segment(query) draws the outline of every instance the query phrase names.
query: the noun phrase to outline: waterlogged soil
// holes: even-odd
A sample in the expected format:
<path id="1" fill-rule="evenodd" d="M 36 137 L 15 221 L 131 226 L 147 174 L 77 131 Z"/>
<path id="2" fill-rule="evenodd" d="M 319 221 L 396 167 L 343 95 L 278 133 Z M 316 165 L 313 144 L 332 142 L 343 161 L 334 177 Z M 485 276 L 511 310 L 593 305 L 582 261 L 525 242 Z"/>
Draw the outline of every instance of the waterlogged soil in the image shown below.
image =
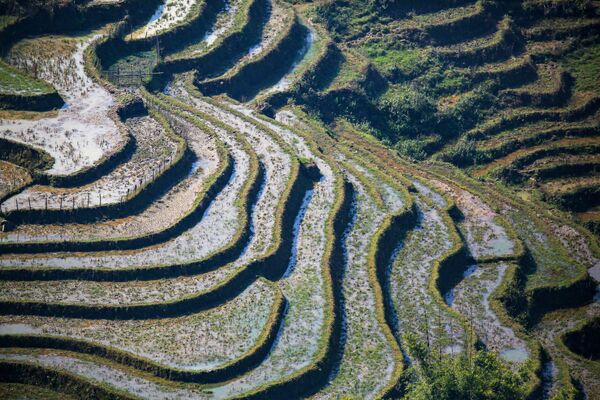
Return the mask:
<path id="1" fill-rule="evenodd" d="M 443 209 L 447 207 L 447 203 L 443 196 L 433 190 L 419 181 L 415 180 L 412 183 L 416 190 L 423 196 L 429 199 L 434 204 L 437 209 Z"/>
<path id="2" fill-rule="evenodd" d="M 284 91 L 290 88 L 299 74 L 303 61 L 309 59 L 308 55 L 313 47 L 313 43 L 315 42 L 317 34 L 313 29 L 309 29 L 309 31 L 305 38 L 305 42 L 301 49 L 298 52 L 293 62 L 288 71 L 279 81 L 264 92 L 266 94 L 277 92 Z"/>
<path id="3" fill-rule="evenodd" d="M 291 172 L 289 157 L 270 136 L 249 124 L 238 121 L 233 115 L 229 117 L 240 123 L 240 129 L 263 162 L 266 172 L 266 182 L 260 192 L 260 197 L 252 212 L 252 225 L 254 234 L 242 257 L 235 262 L 210 273 L 200 276 L 148 282 L 137 282 L 114 283 L 69 281 L 59 285 L 49 282 L 38 282 L 25 285 L 5 285 L 6 290 L 20 298 L 52 300 L 62 302 L 84 301 L 95 304 L 115 304 L 165 301 L 183 296 L 208 290 L 218 284 L 249 262 L 265 253 L 273 241 L 274 211 L 280 201 Z M 215 234 L 228 228 L 225 216 L 233 214 L 235 199 L 238 193 L 235 189 L 236 185 L 230 182 L 224 192 L 218 196 L 200 224 L 166 245 L 139 253 L 110 256 L 64 257 L 2 260 L 8 266 L 27 266 L 32 265 L 62 267 L 79 267 L 96 268 L 100 267 L 119 268 L 138 265 L 161 265 L 161 260 L 166 263 L 191 261 L 209 253 L 211 248 L 215 249 L 217 243 L 224 243 L 223 235 Z M 207 122 L 232 148 L 235 142 L 226 131 Z M 241 160 L 237 160 L 237 168 L 247 173 L 248 165 Z M 326 220 L 327 211 L 323 210 L 321 216 L 322 221 Z M 237 172 L 232 181 L 239 179 Z M 229 199 L 226 204 L 221 196 Z M 229 114 L 221 111 L 223 117 Z M 233 224 L 235 217 L 229 225 Z"/>
<path id="4" fill-rule="evenodd" d="M 291 21 L 292 13 L 289 8 L 283 7 L 278 1 L 270 1 L 270 12 L 267 20 L 259 43 L 251 48 L 245 56 L 238 61 L 237 65 L 242 65 L 242 63 L 246 62 L 256 57 L 257 58 L 274 43 L 275 39 L 284 31 Z"/>
<path id="5" fill-rule="evenodd" d="M 21 225 L 11 233 L 3 236 L 1 240 L 20 242 L 31 241 L 82 240 L 133 237 L 160 231 L 172 225 L 194 206 L 194 202 L 205 186 L 207 178 L 216 170 L 218 163 L 217 145 L 208 133 L 178 119 L 173 119 L 173 125 L 177 131 L 184 134 L 191 149 L 197 157 L 196 167 L 189 171 L 188 176 L 152 203 L 141 213 L 123 218 L 102 221 L 94 224 L 78 224 L 74 223 L 58 225 Z M 173 159 L 175 154 L 175 144 L 167 140 L 165 136 L 158 136 L 163 132 L 157 122 L 146 117 L 129 123 L 140 124 L 139 128 L 147 133 L 147 142 L 132 158 L 131 162 L 116 170 L 117 177 L 122 177 L 121 181 L 112 182 L 107 178 L 101 179 L 97 184 L 104 183 L 109 187 L 101 189 L 103 205 L 108 192 L 108 199 L 119 197 L 119 193 L 126 195 L 127 190 L 133 190 L 150 181 L 159 174 L 158 168 Z M 94 191 L 96 184 L 72 190 L 70 195 L 65 195 L 64 208 L 70 208 L 72 198 L 77 197 L 79 201 L 85 202 L 89 193 L 91 206 L 99 205 L 98 192 Z M 45 187 L 36 187 L 38 196 L 31 204 L 44 203 Z M 122 183 L 120 187 L 112 187 L 118 183 Z M 129 174 L 132 169 L 136 172 Z"/>
<path id="6" fill-rule="evenodd" d="M 37 185 L 30 188 L 7 200 L 2 206 L 3 210 L 8 211 L 16 209 L 16 202 L 20 203 L 19 209 L 52 210 L 87 208 L 120 203 L 129 199 L 129 195 L 134 193 L 137 188 L 151 181 L 169 166 L 170 162 L 175 157 L 177 146 L 166 134 L 161 125 L 150 117 L 128 119 L 127 126 L 135 139 L 137 148 L 129 161 L 119 166 L 115 170 L 96 181 L 87 185 L 74 188 L 59 188 Z"/>
<path id="7" fill-rule="evenodd" d="M 377 318 L 377 308 L 374 291 L 369 275 L 369 266 L 368 262 L 369 248 L 374 235 L 386 216 L 386 212 L 378 208 L 361 183 L 355 177 L 347 175 L 356 189 L 355 218 L 354 224 L 346 237 L 347 267 L 344 277 L 343 288 L 346 319 L 345 334 L 345 342 L 341 364 L 337 372 L 329 384 L 316 398 L 335 398 L 340 395 L 350 395 L 362 398 L 374 398 L 381 389 L 388 383 L 394 368 L 394 362 L 390 345 Z"/>
<path id="8" fill-rule="evenodd" d="M 589 399 L 596 399 L 600 394 L 600 385 L 597 374 L 597 363 L 590 361 L 585 361 L 578 357 L 576 357 L 569 351 L 564 351 L 563 348 L 557 346 L 560 336 L 565 332 L 573 329 L 585 320 L 588 321 L 600 317 L 600 301 L 595 302 L 583 307 L 556 311 L 545 315 L 541 322 L 537 324 L 532 333 L 550 353 L 550 357 L 561 357 L 566 366 L 555 365 L 556 373 L 562 368 L 568 367 L 570 372 L 576 379 L 580 380 Z M 551 395 L 556 390 L 558 385 L 555 383 L 550 389 Z"/>
<path id="9" fill-rule="evenodd" d="M 201 0 L 166 0 L 165 3 L 159 6 L 146 25 L 132 33 L 129 37 L 133 39 L 147 38 L 156 36 L 163 32 L 167 31 L 186 19 L 192 10 L 195 3 L 201 3 Z"/>
<path id="10" fill-rule="evenodd" d="M 394 213 L 400 211 L 404 205 L 404 199 L 402 194 L 396 189 L 387 183 L 384 182 L 370 171 L 358 163 L 351 161 L 351 165 L 355 168 L 370 181 L 375 183 L 376 187 L 380 193 L 385 206 L 390 212 Z"/>
<path id="11" fill-rule="evenodd" d="M 148 376 L 134 375 L 131 371 L 111 365 L 103 364 L 87 359 L 79 359 L 65 353 L 37 351 L 17 352 L 8 350 L 0 352 L 0 360 L 27 362 L 70 373 L 97 384 L 109 385 L 117 389 L 125 391 L 141 398 L 150 398 L 160 400 L 170 400 L 179 399 L 184 400 L 192 398 L 197 399 L 204 399 L 211 398 L 199 387 L 189 385 L 185 387 L 171 386 L 155 382 Z"/>
<path id="12" fill-rule="evenodd" d="M 594 253 L 590 247 L 589 239 L 584 236 L 580 231 L 571 226 L 548 221 L 548 225 L 564 247 L 568 251 L 570 256 L 589 269 L 600 266 L 600 261 L 594 254 Z"/>
<path id="13" fill-rule="evenodd" d="M 227 111 L 195 98 L 186 93 L 180 86 L 174 86 L 173 94 L 183 101 L 216 118 L 244 136 L 265 167 L 265 180 L 259 200 L 254 208 L 252 221 L 254 232 L 253 241 L 244 255 L 248 259 L 266 251 L 271 244 L 275 221 L 273 217 L 278 204 L 282 199 L 283 192 L 291 176 L 291 158 L 276 140 L 267 133 L 251 124 L 243 121 Z M 220 129 L 212 125 L 216 129 Z"/>
<path id="14" fill-rule="evenodd" d="M 518 364 L 527 360 L 528 354 L 526 343 L 515 335 L 514 331 L 509 327 L 503 324 L 490 306 L 490 297 L 502 281 L 508 267 L 505 263 L 495 265 L 479 266 L 475 265 L 459 284 L 454 289 L 454 300 L 452 306 L 463 315 L 467 317 L 472 324 L 478 337 L 482 340 L 488 349 L 505 356 L 508 360 Z"/>
<path id="15" fill-rule="evenodd" d="M 418 209 L 418 223 L 405 240 L 404 246 L 400 250 L 393 264 L 390 281 L 392 297 L 398 320 L 396 335 L 402 337 L 409 334 L 413 335 L 419 340 L 440 343 L 449 351 L 458 351 L 463 347 L 464 333 L 459 321 L 457 321 L 434 300 L 429 290 L 429 282 L 434 262 L 451 249 L 453 245 L 449 229 L 444 222 L 439 210 L 428 205 L 417 195 L 416 202 Z"/>
<path id="16" fill-rule="evenodd" d="M 75 37 L 44 37 L 24 40 L 13 47 L 6 60 L 16 67 L 30 71 L 39 78 L 50 82 L 59 92 L 67 104 L 58 112 L 58 116 L 36 120 L 0 120 L 0 136 L 40 148 L 48 152 L 55 160 L 53 167 L 46 171 L 48 174 L 65 175 L 77 172 L 86 167 L 92 166 L 106 155 L 120 148 L 126 139 L 124 134 L 110 117 L 109 112 L 115 103 L 111 94 L 85 74 L 83 57 L 85 49 L 102 36 L 100 33 L 89 36 Z"/>
<path id="17" fill-rule="evenodd" d="M 289 260 L 293 266 L 289 271 L 289 275 L 280 281 L 280 285 L 289 304 L 284 323 L 275 346 L 267 359 L 258 367 L 244 377 L 212 390 L 216 398 L 222 398 L 247 391 L 274 380 L 289 376 L 314 361 L 324 334 L 325 290 L 323 278 L 323 268 L 327 268 L 324 258 L 326 245 L 325 229 L 335 198 L 335 178 L 331 169 L 325 161 L 317 157 L 311 152 L 303 138 L 286 129 L 272 124 L 268 125 L 299 154 L 315 161 L 324 177 L 315 184 L 306 212 L 300 223 L 296 245 L 295 260 Z M 245 109 L 246 113 L 251 116 L 250 110 Z"/>
<path id="18" fill-rule="evenodd" d="M 192 370 L 205 370 L 217 367 L 243 355 L 256 343 L 268 320 L 274 304 L 274 288 L 260 279 L 239 296 L 220 307 L 183 317 L 154 320 L 139 320 L 119 321 L 7 316 L 0 318 L 0 334 L 13 334 L 34 333 L 80 339 L 124 350 L 167 366 Z"/>
<path id="19" fill-rule="evenodd" d="M 475 257 L 508 256 L 513 254 L 514 248 L 514 244 L 507 234 L 505 230 L 497 221 L 500 216 L 494 211 L 478 197 L 466 191 L 451 186 L 439 181 L 432 181 L 432 184 L 441 191 L 453 199 L 465 218 L 457 224 L 462 233 L 471 254 Z"/>
<path id="20" fill-rule="evenodd" d="M 527 278 L 527 288 L 531 289 L 539 287 L 551 286 L 561 283 L 571 281 L 580 273 L 580 264 L 569 256 L 567 251 L 557 239 L 549 236 L 545 229 L 546 224 L 537 220 L 533 219 L 523 211 L 509 206 L 504 206 L 500 212 L 516 231 L 518 235 L 523 241 L 533 258 L 535 262 L 536 267 Z"/>
<path id="21" fill-rule="evenodd" d="M 204 53 L 209 49 L 233 27 L 236 20 L 240 6 L 244 0 L 231 0 L 226 3 L 224 10 L 219 13 L 212 29 L 197 43 L 189 46 L 184 50 L 171 56 L 173 58 L 177 58 L 185 56 L 190 57 L 197 56 Z"/>
<path id="22" fill-rule="evenodd" d="M 164 301 L 207 290 L 222 282 L 227 277 L 259 255 L 264 253 L 272 241 L 273 222 L 272 218 L 273 212 L 281 198 L 284 185 L 289 176 L 289 167 L 286 176 L 282 174 L 267 175 L 267 185 L 253 211 L 252 220 L 254 235 L 244 254 L 234 262 L 205 275 L 147 282 L 86 282 L 70 281 L 61 287 L 51 282 L 38 282 L 20 285 L 6 286 L 7 290 L 22 297 L 61 301 L 82 301 L 98 304 L 114 304 Z M 42 258 L 2 260 L 7 266 L 27 266 L 32 265 L 62 267 L 113 268 L 119 269 L 134 266 L 152 266 L 188 262 L 202 259 L 226 244 L 233 235 L 238 224 L 238 209 L 236 201 L 239 197 L 239 191 L 248 173 L 248 155 L 238 150 L 236 165 L 238 169 L 225 189 L 219 194 L 205 214 L 201 222 L 180 236 L 164 245 L 154 247 L 138 252 L 128 252 L 119 255 L 73 256 Z M 235 143 L 234 138 L 227 138 L 228 133 L 220 128 L 213 127 L 232 147 Z M 271 219 L 270 223 L 262 223 Z"/>

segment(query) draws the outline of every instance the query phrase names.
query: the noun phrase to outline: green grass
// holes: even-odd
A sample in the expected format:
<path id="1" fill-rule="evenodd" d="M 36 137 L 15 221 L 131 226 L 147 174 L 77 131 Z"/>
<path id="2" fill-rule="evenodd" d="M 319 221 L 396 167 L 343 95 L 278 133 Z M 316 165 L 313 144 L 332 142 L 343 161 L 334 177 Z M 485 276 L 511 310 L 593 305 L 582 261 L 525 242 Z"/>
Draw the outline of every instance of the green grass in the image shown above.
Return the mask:
<path id="1" fill-rule="evenodd" d="M 36 79 L 7 64 L 3 61 L 0 61 L 0 94 L 8 94 L 12 95 L 17 94 L 29 96 L 51 93 L 56 90 L 49 84 L 41 80 Z"/>
<path id="2" fill-rule="evenodd" d="M 508 212 L 509 221 L 519 235 L 524 241 L 528 248 L 536 264 L 537 268 L 528 275 L 527 288 L 532 289 L 563 284 L 570 282 L 577 277 L 581 270 L 581 266 L 569 257 L 564 249 L 554 236 L 550 236 L 550 232 L 543 231 L 539 226 L 540 221 L 535 221 L 522 210 L 515 209 Z"/>
<path id="3" fill-rule="evenodd" d="M 67 400 L 74 399 L 74 397 L 37 386 L 13 383 L 2 383 L 0 386 L 0 398 L 8 400 L 12 399 L 49 400 Z"/>
<path id="4" fill-rule="evenodd" d="M 575 89 L 578 91 L 593 91 L 600 94 L 600 44 L 593 45 L 594 46 L 580 50 L 566 58 L 565 62 L 567 70 L 576 78 Z"/>
<path id="5" fill-rule="evenodd" d="M 118 60 L 107 69 L 110 71 L 121 71 L 121 72 L 133 70 L 151 71 L 156 64 L 157 58 L 157 54 L 155 49 L 148 51 L 144 51 L 132 54 Z M 146 82 L 150 79 L 150 75 L 142 75 L 142 80 L 141 82 L 138 76 L 131 76 L 123 77 L 118 81 L 114 76 L 110 76 L 110 80 L 114 83 L 129 85 L 127 84 L 140 85 Z"/>
<path id="6" fill-rule="evenodd" d="M 0 31 L 4 30 L 6 28 L 14 23 L 18 20 L 18 16 L 6 15 L 1 15 L 0 18 Z"/>
<path id="7" fill-rule="evenodd" d="M 428 61 L 428 57 L 424 51 L 419 49 L 393 49 L 380 42 L 370 42 L 363 45 L 362 49 L 364 54 L 369 58 L 378 69 L 387 75 L 393 74 L 398 72 L 406 76 L 415 76 L 423 70 Z"/>

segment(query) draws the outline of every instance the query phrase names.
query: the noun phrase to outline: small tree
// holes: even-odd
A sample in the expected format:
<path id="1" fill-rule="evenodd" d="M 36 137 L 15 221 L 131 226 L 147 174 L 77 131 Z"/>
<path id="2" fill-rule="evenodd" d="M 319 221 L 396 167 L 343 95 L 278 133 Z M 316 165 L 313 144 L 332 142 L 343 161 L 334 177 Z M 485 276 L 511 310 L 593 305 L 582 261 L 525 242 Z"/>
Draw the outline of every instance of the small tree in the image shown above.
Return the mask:
<path id="1" fill-rule="evenodd" d="M 409 372 L 412 376 L 411 382 L 406 386 L 406 399 L 413 400 L 516 400 L 525 398 L 524 387 L 526 379 L 525 368 L 518 372 L 513 372 L 495 353 L 481 350 L 476 351 L 469 356 L 464 352 L 457 355 L 444 354 L 440 355 L 436 350 L 436 346 L 429 346 L 413 338 L 408 338 L 410 350 L 414 362 Z"/>

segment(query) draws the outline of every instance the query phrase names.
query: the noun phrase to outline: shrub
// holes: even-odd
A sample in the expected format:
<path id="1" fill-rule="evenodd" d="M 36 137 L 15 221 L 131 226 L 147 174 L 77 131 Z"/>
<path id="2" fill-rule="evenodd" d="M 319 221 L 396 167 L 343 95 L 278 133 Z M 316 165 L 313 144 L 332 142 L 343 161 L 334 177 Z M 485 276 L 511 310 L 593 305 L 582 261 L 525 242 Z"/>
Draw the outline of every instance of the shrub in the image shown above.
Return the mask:
<path id="1" fill-rule="evenodd" d="M 421 134 L 430 132 L 436 120 L 436 106 L 432 98 L 423 92 L 418 90 L 411 86 L 403 85 L 390 90 L 380 101 L 380 108 L 387 116 L 390 129 L 394 132 L 396 137 L 414 137 Z"/>
<path id="2" fill-rule="evenodd" d="M 394 147 L 400 155 L 416 161 L 421 161 L 428 157 L 429 153 L 429 149 L 432 145 L 436 145 L 441 139 L 439 135 L 430 135 L 432 136 L 422 137 L 415 139 L 400 139 Z"/>
<path id="3" fill-rule="evenodd" d="M 413 374 L 412 382 L 408 383 L 406 400 L 516 400 L 525 398 L 524 388 L 527 378 L 524 366 L 519 372 L 513 372 L 495 353 L 481 350 L 475 351 L 471 354 L 462 353 L 457 355 L 444 354 L 435 344 L 431 347 L 426 344 L 413 339 L 409 339 L 409 346 L 418 361 L 418 365 L 409 369 L 409 374 Z"/>

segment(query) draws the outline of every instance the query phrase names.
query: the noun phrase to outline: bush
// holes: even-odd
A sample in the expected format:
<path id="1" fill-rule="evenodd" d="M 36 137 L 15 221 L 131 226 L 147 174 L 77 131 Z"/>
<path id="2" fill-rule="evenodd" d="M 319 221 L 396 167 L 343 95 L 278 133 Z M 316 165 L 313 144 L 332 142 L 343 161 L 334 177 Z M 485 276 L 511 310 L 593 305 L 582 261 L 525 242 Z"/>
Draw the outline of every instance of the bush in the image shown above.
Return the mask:
<path id="1" fill-rule="evenodd" d="M 430 148 L 438 144 L 441 139 L 439 135 L 433 135 L 414 139 L 400 139 L 394 147 L 400 155 L 416 161 L 421 161 L 428 157 Z"/>
<path id="2" fill-rule="evenodd" d="M 388 125 L 393 132 L 395 137 L 415 137 L 420 134 L 428 133 L 432 131 L 436 120 L 436 114 L 437 108 L 432 98 L 423 92 L 417 90 L 411 86 L 405 85 L 394 88 L 387 93 L 380 101 L 380 108 L 386 115 L 388 119 Z"/>
<path id="3" fill-rule="evenodd" d="M 516 400 L 525 398 L 524 388 L 527 378 L 525 366 L 518 372 L 513 372 L 495 353 L 481 350 L 474 351 L 472 355 L 462 353 L 458 355 L 450 355 L 442 353 L 434 344 L 431 348 L 424 343 L 409 339 L 411 353 L 415 356 L 417 364 L 410 369 L 408 373 L 413 375 L 412 380 L 407 386 L 406 400 Z"/>
<path id="4" fill-rule="evenodd" d="M 399 82 L 414 78 L 424 73 L 433 61 L 426 52 L 418 49 L 411 49 L 395 42 L 389 43 L 381 41 L 370 41 L 362 46 L 362 49 L 371 62 L 380 70 L 384 77 L 392 82 Z"/>
<path id="5" fill-rule="evenodd" d="M 493 88 L 491 84 L 486 84 L 478 87 L 466 94 L 462 95 L 455 105 L 445 110 L 444 116 L 449 122 L 454 130 L 459 133 L 468 130 L 495 112 L 494 105 L 497 101 L 496 97 L 492 94 Z"/>
<path id="6" fill-rule="evenodd" d="M 477 153 L 474 142 L 470 140 L 459 140 L 454 146 L 449 149 L 443 157 L 444 160 L 452 163 L 457 166 L 462 167 L 474 165 L 476 161 Z"/>

